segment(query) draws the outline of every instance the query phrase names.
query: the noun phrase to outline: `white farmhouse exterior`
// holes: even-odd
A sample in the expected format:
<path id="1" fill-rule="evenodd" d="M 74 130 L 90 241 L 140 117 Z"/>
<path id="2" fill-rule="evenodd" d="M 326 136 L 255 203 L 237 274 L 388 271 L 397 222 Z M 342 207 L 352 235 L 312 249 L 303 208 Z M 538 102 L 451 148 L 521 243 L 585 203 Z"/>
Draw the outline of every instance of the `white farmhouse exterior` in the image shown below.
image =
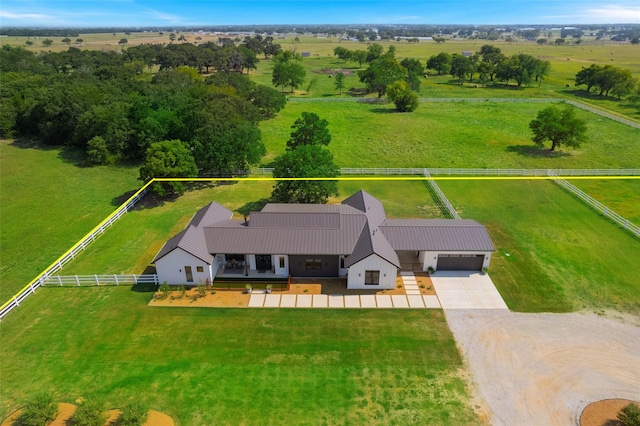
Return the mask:
<path id="1" fill-rule="evenodd" d="M 455 269 L 478 270 L 488 267 L 494 248 L 485 227 L 472 220 L 426 219 L 387 219 L 381 202 L 364 191 L 359 191 L 339 204 L 324 205 L 314 204 L 268 204 L 259 212 L 253 212 L 243 220 L 232 220 L 233 213 L 214 201 L 197 212 L 184 230 L 166 242 L 154 260 L 160 282 L 190 285 L 213 282 L 218 276 L 231 277 L 253 276 L 274 277 L 346 278 L 347 289 L 393 289 L 398 271 L 402 269 L 426 271 L 432 269 Z"/>

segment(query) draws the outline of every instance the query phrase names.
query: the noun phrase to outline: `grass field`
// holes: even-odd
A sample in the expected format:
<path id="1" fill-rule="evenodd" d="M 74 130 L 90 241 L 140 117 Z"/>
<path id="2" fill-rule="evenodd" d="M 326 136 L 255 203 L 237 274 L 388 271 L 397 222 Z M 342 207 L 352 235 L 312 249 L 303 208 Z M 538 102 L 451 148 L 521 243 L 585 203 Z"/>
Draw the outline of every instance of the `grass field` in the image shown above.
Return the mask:
<path id="1" fill-rule="evenodd" d="M 536 312 L 542 311 L 563 312 L 585 309 L 599 311 L 607 308 L 640 315 L 640 282 L 636 279 L 640 273 L 640 241 L 591 209 L 558 186 L 549 181 L 502 181 L 489 183 L 478 181 L 443 181 L 438 184 L 454 206 L 459 209 L 462 217 L 475 219 L 486 225 L 497 249 L 491 261 L 490 274 L 509 307 L 515 311 Z"/>
<path id="2" fill-rule="evenodd" d="M 127 214 L 85 251 L 63 269 L 61 273 L 65 275 L 105 273 L 142 273 L 149 265 L 166 240 L 182 230 L 196 211 L 214 199 L 232 210 L 243 210 L 248 206 L 255 210 L 259 209 L 260 203 L 271 195 L 271 182 L 244 182 L 236 184 L 219 186 L 188 192 L 174 202 L 167 202 L 158 207 L 138 209 Z M 441 213 L 430 198 L 421 182 L 344 182 L 339 185 L 341 194 L 330 202 L 339 202 L 359 190 L 364 189 L 380 199 L 383 203 L 388 217 L 440 217 Z"/>
<path id="3" fill-rule="evenodd" d="M 4 140 L 0 142 L 0 186 L 1 198 L 0 203 L 2 259 L 0 267 L 0 299 L 3 303 L 14 294 L 110 213 L 126 198 L 121 198 L 126 192 L 135 190 L 141 185 L 137 180 L 137 169 L 133 167 L 100 167 L 86 168 L 75 165 L 78 159 L 68 152 Z"/>
<path id="4" fill-rule="evenodd" d="M 107 288 L 45 288 L 0 323 L 2 344 L 0 419 L 12 412 L 23 398 L 33 394 L 35 389 L 51 391 L 59 401 L 73 402 L 78 398 L 104 397 L 109 407 L 121 407 L 132 398 L 142 400 L 152 408 L 169 414 L 181 425 L 241 424 L 352 425 L 367 424 L 392 425 L 421 424 L 481 424 L 472 411 L 459 354 L 441 310 L 276 310 L 173 308 L 150 308 L 146 305 L 152 294 L 140 288 L 111 287 Z"/>
<path id="5" fill-rule="evenodd" d="M 328 147 L 334 154 L 336 163 L 342 167 L 446 167 L 511 168 L 611 168 L 638 167 L 640 162 L 639 130 L 630 127 L 576 108 L 576 115 L 587 121 L 587 140 L 580 149 L 563 148 L 555 153 L 535 148 L 531 140 L 532 134 L 527 124 L 548 104 L 531 103 L 455 102 L 423 103 L 413 113 L 395 113 L 393 104 L 379 105 L 345 102 L 290 102 L 276 118 L 261 123 L 263 140 L 267 148 L 266 164 L 277 155 L 283 153 L 294 122 L 305 111 L 312 111 L 328 121 L 332 139 Z"/>

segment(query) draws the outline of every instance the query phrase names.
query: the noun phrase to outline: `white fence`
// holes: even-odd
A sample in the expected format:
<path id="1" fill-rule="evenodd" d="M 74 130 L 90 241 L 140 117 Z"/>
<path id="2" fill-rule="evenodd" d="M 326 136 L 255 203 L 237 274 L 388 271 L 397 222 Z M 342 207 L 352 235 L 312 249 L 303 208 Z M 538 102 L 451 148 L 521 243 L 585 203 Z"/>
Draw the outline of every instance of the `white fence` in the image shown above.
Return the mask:
<path id="1" fill-rule="evenodd" d="M 131 274 L 110 274 L 108 275 L 95 275 L 51 276 L 44 280 L 42 286 L 92 286 L 109 285 L 132 284 L 146 283 L 159 285 L 158 275 L 154 274 L 145 274 L 141 275 Z"/>
<path id="2" fill-rule="evenodd" d="M 435 198 L 439 198 L 440 203 L 448 212 L 451 218 L 456 219 L 461 219 L 458 213 L 455 209 L 451 204 L 439 187 L 433 179 L 426 180 L 427 183 L 435 194 Z M 424 175 L 427 177 L 431 177 L 427 169 L 424 169 Z M 438 202 L 438 200 L 435 201 Z"/>
<path id="3" fill-rule="evenodd" d="M 79 241 L 33 280 L 0 308 L 0 320 L 30 295 L 34 293 L 37 288 L 43 285 L 51 279 L 51 275 L 62 269 L 63 266 L 75 258 L 76 255 L 82 251 L 89 245 L 108 228 L 132 208 L 146 193 L 149 182 L 139 190 L 102 222 Z"/>
<path id="4" fill-rule="evenodd" d="M 550 176 L 549 173 L 559 177 L 584 176 L 640 176 L 640 169 L 509 169 L 469 168 L 339 168 L 341 175 L 360 175 L 365 176 L 372 175 L 425 176 L 425 171 L 431 176 L 546 176 Z M 271 175 L 274 168 L 253 168 L 249 173 L 253 175 Z"/>
<path id="5" fill-rule="evenodd" d="M 605 205 L 598 201 L 567 181 L 562 179 L 554 179 L 554 182 L 562 186 L 592 207 L 596 210 L 631 232 L 637 237 L 640 237 L 640 227 L 634 224 L 625 218 L 613 211 Z M 558 176 L 551 172 L 553 171 L 549 171 L 549 176 L 556 177 Z"/>

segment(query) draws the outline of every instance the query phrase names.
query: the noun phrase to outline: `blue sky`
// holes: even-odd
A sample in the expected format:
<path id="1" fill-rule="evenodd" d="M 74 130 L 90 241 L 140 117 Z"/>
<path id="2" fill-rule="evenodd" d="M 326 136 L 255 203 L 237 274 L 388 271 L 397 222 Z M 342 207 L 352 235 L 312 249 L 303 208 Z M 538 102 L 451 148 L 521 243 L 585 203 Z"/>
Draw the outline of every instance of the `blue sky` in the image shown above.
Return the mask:
<path id="1" fill-rule="evenodd" d="M 0 4 L 0 26 L 187 26 L 233 24 L 346 24 L 352 23 L 383 24 L 578 24 L 601 23 L 640 23 L 640 0 L 634 0 L 456 0 L 368 0 L 316 1 L 294 0 L 283 1 L 189 0 L 75 0 L 3 0 Z"/>

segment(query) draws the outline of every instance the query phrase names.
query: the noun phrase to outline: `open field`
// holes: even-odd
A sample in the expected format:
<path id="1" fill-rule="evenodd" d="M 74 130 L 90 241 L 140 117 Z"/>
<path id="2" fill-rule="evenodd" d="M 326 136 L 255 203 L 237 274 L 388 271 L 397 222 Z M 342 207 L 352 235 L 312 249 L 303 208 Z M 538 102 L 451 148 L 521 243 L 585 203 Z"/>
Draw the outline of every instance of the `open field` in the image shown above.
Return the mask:
<path id="1" fill-rule="evenodd" d="M 344 310 L 340 311 L 243 309 L 151 308 L 146 306 L 152 294 L 145 288 L 110 287 L 106 288 L 46 288 L 0 323 L 0 334 L 3 344 L 0 371 L 3 381 L 0 418 L 14 410 L 21 399 L 30 395 L 37 389 L 53 391 L 58 401 L 72 402 L 79 398 L 105 397 L 108 406 L 121 406 L 131 399 L 141 399 L 151 407 L 171 415 L 179 425 L 246 424 L 294 424 L 301 425 L 334 424 L 480 424 L 471 408 L 460 357 L 441 310 Z"/>
<path id="2" fill-rule="evenodd" d="M 72 152 L 4 140 L 0 144 L 1 195 L 0 204 L 2 255 L 0 270 L 0 299 L 3 303 L 25 285 L 73 244 L 89 231 L 126 199 L 121 197 L 127 192 L 135 190 L 141 185 L 137 180 L 137 169 L 133 167 L 100 167 L 86 168 L 75 165 L 78 160 Z"/>
<path id="3" fill-rule="evenodd" d="M 629 220 L 635 224 L 640 225 L 640 180 L 586 180 L 572 181 L 573 184 L 617 213 Z"/>
<path id="4" fill-rule="evenodd" d="M 437 103 L 423 103 L 413 113 L 395 113 L 393 104 L 376 105 L 348 102 L 290 102 L 276 118 L 260 123 L 264 142 L 267 148 L 267 155 L 263 160 L 264 164 L 283 152 L 291 131 L 290 127 L 303 111 L 312 111 L 328 121 L 333 140 L 327 147 L 333 152 L 336 163 L 342 167 L 452 167 L 505 168 L 628 168 L 640 166 L 639 130 L 630 127 L 576 108 L 576 115 L 587 121 L 587 140 L 580 149 L 563 148 L 555 153 L 535 148 L 531 139 L 532 135 L 528 125 L 540 110 L 549 105 L 542 103 L 447 102 Z"/>
<path id="5" fill-rule="evenodd" d="M 473 218 L 486 225 L 497 249 L 491 261 L 490 275 L 511 310 L 526 312 L 566 312 L 586 309 L 598 312 L 609 309 L 640 315 L 640 283 L 637 278 L 640 273 L 640 241 L 591 209 L 558 186 L 548 181 L 500 181 L 489 184 L 481 181 L 441 181 L 439 186 L 464 218 Z"/>
<path id="6" fill-rule="evenodd" d="M 188 192 L 174 202 L 166 202 L 158 207 L 138 209 L 127 214 L 77 258 L 64 267 L 61 273 L 65 275 L 105 273 L 142 273 L 149 265 L 166 240 L 182 230 L 197 210 L 213 200 L 218 201 L 234 211 L 259 210 L 263 201 L 270 196 L 272 184 L 268 182 L 244 182 L 235 184 L 219 186 Z M 431 199 L 421 182 L 342 182 L 340 186 L 341 195 L 330 201 L 339 202 L 362 188 L 383 201 L 388 217 L 440 217 L 440 212 Z"/>

